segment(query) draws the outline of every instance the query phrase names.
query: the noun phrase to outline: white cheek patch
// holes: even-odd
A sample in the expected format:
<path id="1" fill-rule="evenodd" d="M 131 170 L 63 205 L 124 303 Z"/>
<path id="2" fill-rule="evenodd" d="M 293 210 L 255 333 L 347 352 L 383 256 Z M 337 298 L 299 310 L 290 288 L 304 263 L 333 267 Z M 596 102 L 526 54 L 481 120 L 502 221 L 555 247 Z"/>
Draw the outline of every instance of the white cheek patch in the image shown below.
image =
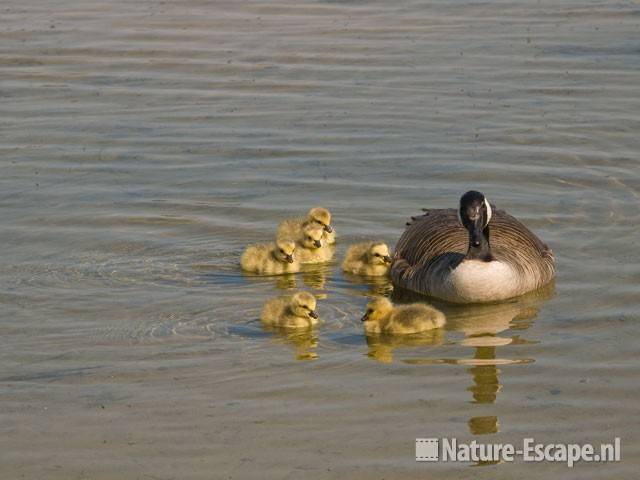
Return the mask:
<path id="1" fill-rule="evenodd" d="M 484 201 L 486 206 L 487 214 L 487 220 L 485 226 L 486 227 L 489 223 L 492 217 L 492 210 L 490 205 L 488 201 L 485 196 L 485 200 Z"/>

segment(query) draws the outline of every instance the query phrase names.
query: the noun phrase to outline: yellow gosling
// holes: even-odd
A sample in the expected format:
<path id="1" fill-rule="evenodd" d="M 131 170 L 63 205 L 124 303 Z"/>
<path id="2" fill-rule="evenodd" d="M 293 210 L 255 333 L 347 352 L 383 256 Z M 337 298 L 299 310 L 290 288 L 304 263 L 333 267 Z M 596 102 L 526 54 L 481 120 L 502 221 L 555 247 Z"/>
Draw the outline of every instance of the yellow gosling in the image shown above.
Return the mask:
<path id="1" fill-rule="evenodd" d="M 377 276 L 387 275 L 390 269 L 391 259 L 388 246 L 382 242 L 365 242 L 351 246 L 348 250 L 342 265 L 343 271 L 356 275 Z"/>
<path id="2" fill-rule="evenodd" d="M 327 209 L 320 207 L 315 207 L 310 210 L 306 218 L 298 218 L 286 219 L 279 225 L 277 235 L 280 238 L 297 238 L 301 233 L 303 228 L 308 225 L 317 226 L 323 229 L 323 239 L 325 244 L 331 245 L 335 243 L 336 239 L 335 231 L 331 225 L 331 214 Z"/>
<path id="3" fill-rule="evenodd" d="M 248 246 L 242 255 L 240 263 L 243 270 L 261 275 L 277 275 L 282 274 L 295 273 L 300 270 L 300 264 L 295 254 L 296 246 L 294 242 L 289 240 L 279 240 L 275 243 L 268 243 L 256 244 Z"/>
<path id="4" fill-rule="evenodd" d="M 442 327 L 446 320 L 444 314 L 435 308 L 422 304 L 414 304 L 398 306 L 394 306 L 387 298 L 381 297 L 377 297 L 368 304 L 365 314 L 362 318 L 363 325 L 366 333 L 371 334 L 412 334 Z"/>
<path id="5" fill-rule="evenodd" d="M 333 256 L 334 251 L 333 247 L 323 244 L 323 229 L 317 226 L 309 225 L 302 228 L 296 247 L 296 257 L 301 264 L 322 263 L 329 261 Z"/>
<path id="6" fill-rule="evenodd" d="M 315 311 L 316 307 L 316 299 L 310 292 L 299 292 L 291 296 L 286 296 L 273 298 L 267 301 L 264 306 L 260 318 L 263 323 L 268 326 L 291 328 L 307 328 L 315 325 L 319 322 L 319 317 Z"/>

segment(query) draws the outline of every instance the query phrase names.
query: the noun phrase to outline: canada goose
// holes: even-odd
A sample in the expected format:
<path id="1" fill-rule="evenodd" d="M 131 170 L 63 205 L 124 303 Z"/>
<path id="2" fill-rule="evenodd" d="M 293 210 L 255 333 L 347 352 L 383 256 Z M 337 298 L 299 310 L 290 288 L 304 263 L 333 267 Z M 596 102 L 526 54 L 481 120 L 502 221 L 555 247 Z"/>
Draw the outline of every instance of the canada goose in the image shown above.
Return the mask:
<path id="1" fill-rule="evenodd" d="M 277 327 L 294 328 L 303 328 L 312 326 L 318 323 L 318 316 L 315 311 L 316 307 L 316 299 L 310 292 L 298 292 L 291 296 L 286 296 L 273 298 L 267 301 L 263 308 L 260 319 L 265 325 Z"/>
<path id="2" fill-rule="evenodd" d="M 348 250 L 342 265 L 343 271 L 353 274 L 371 276 L 380 276 L 388 274 L 391 262 L 388 246 L 382 242 L 364 242 L 351 246 Z"/>
<path id="3" fill-rule="evenodd" d="M 299 235 L 296 250 L 296 257 L 302 264 L 315 263 L 322 263 L 331 260 L 333 253 L 333 247 L 323 244 L 323 228 L 310 224 L 303 227 Z"/>
<path id="4" fill-rule="evenodd" d="M 434 329 L 444 326 L 445 321 L 445 317 L 443 313 L 432 307 L 420 303 L 398 306 L 394 306 L 389 299 L 382 297 L 377 297 L 367 305 L 365 314 L 361 319 L 367 334 L 377 334 L 381 333 L 390 334 L 412 334 Z"/>
<path id="5" fill-rule="evenodd" d="M 551 249 L 515 218 L 491 205 L 482 193 L 470 190 L 461 197 L 458 210 L 450 209 L 424 209 L 425 215 L 413 217 L 397 244 L 391 271 L 393 283 L 410 290 L 440 298 L 455 303 L 471 303 L 496 301 L 518 296 L 547 284 L 555 277 L 554 258 Z"/>
<path id="6" fill-rule="evenodd" d="M 285 240 L 279 240 L 275 243 L 266 243 L 250 245 L 245 250 L 241 257 L 241 268 L 246 271 L 262 275 L 275 275 L 299 272 L 300 268 L 300 264 L 297 259 L 295 254 L 296 246 L 293 241 Z"/>
<path id="7" fill-rule="evenodd" d="M 327 209 L 320 207 L 315 207 L 310 210 L 306 218 L 294 218 L 285 220 L 278 226 L 277 236 L 280 238 L 295 238 L 299 236 L 304 226 L 311 225 L 320 226 L 323 230 L 323 239 L 325 243 L 330 245 L 335 243 L 336 232 L 331 225 L 331 214 Z"/>

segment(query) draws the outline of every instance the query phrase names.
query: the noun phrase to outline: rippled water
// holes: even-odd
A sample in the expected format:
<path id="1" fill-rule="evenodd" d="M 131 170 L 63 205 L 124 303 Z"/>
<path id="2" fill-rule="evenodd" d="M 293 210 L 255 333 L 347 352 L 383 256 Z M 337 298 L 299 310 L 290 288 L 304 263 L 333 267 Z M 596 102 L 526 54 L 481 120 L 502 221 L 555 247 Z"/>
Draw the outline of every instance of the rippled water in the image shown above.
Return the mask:
<path id="1" fill-rule="evenodd" d="M 637 246 L 640 211 L 640 7 L 634 2 L 369 2 L 29 1 L 5 0 L 0 7 L 0 209 L 3 251 L 0 257 L 0 472 L 3 478 L 426 478 L 435 474 L 450 478 L 536 478 L 545 474 L 573 478 L 633 478 L 639 459 L 637 420 L 640 281 Z M 320 204 L 333 211 L 340 258 L 350 242 L 375 237 L 394 244 L 408 218 L 424 207 L 450 207 L 469 188 L 481 189 L 495 204 L 520 218 L 555 250 L 558 274 L 555 285 L 536 294 L 495 306 L 455 307 L 439 304 L 450 318 L 446 331 L 409 339 L 366 340 L 358 320 L 371 292 L 389 292 L 389 286 L 345 277 L 334 264 L 309 269 L 291 278 L 247 278 L 238 271 L 238 258 L 246 243 L 271 238 L 280 219 Z M 607 442 L 621 436 L 623 462 L 605 465 L 509 464 L 468 469 L 469 464 L 415 463 L 414 438 L 431 436 L 519 444 L 525 436 L 548 442 Z M 264 300 L 296 286 L 321 297 L 318 310 L 325 323 L 316 332 L 292 334 L 264 331 L 256 319 Z"/>

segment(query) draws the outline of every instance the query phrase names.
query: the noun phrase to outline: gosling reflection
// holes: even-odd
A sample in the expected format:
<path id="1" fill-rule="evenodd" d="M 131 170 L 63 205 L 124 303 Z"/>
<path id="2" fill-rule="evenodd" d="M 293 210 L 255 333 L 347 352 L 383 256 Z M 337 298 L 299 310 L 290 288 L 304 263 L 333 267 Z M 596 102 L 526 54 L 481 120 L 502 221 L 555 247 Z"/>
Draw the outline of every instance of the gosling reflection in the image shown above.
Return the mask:
<path id="1" fill-rule="evenodd" d="M 412 335 L 404 335 L 400 336 L 394 335 L 367 335 L 366 339 L 368 347 L 368 356 L 382 363 L 392 363 L 394 358 L 393 355 L 395 350 L 399 348 L 422 347 L 441 345 L 445 339 L 445 331 L 441 328 Z"/>
<path id="2" fill-rule="evenodd" d="M 282 276 L 274 277 L 276 280 L 276 288 L 283 290 L 293 290 L 297 288 L 297 283 L 295 275 L 280 275 Z"/>
<path id="3" fill-rule="evenodd" d="M 326 288 L 327 280 L 330 276 L 331 272 L 331 266 L 324 264 L 319 264 L 317 265 L 308 265 L 303 267 L 301 271 L 302 275 L 302 280 L 307 287 L 319 290 L 323 290 Z"/>
<path id="4" fill-rule="evenodd" d="M 318 358 L 316 350 L 318 346 L 319 334 L 315 328 L 299 329 L 294 330 L 266 325 L 263 324 L 263 330 L 273 335 L 274 343 L 287 345 L 293 347 L 295 360 L 314 360 Z"/>
<path id="5" fill-rule="evenodd" d="M 361 276 L 347 273 L 343 273 L 345 279 L 346 279 L 351 283 L 358 287 L 361 286 L 367 289 L 350 289 L 351 293 L 362 296 L 388 296 L 393 290 L 393 284 L 388 276 Z"/>

